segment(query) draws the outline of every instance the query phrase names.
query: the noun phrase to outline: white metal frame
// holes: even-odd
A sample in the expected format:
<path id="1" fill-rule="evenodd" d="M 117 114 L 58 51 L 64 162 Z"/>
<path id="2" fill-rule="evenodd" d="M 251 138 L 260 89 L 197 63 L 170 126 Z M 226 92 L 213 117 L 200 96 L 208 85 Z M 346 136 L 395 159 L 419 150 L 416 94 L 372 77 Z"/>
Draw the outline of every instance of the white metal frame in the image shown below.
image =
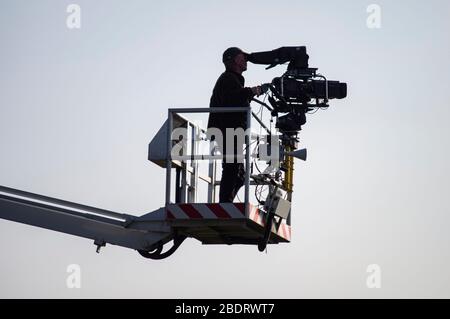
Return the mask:
<path id="1" fill-rule="evenodd" d="M 166 145 L 167 154 L 166 159 L 166 191 L 165 202 L 166 206 L 171 204 L 171 190 L 172 166 L 173 160 L 171 155 L 172 145 L 173 118 L 175 114 L 192 113 L 219 113 L 242 112 L 246 114 L 247 124 L 246 130 L 251 129 L 251 117 L 252 113 L 250 107 L 210 107 L 206 108 L 172 108 L 168 110 L 168 116 L 167 125 L 168 125 Z M 194 161 L 195 163 L 200 159 L 208 159 L 213 162 L 210 162 L 209 174 L 210 180 L 208 187 L 208 202 L 214 202 L 215 196 L 215 175 L 217 168 L 214 162 L 218 158 L 214 155 L 208 156 L 201 155 L 196 157 L 197 147 L 196 147 L 191 151 L 195 152 L 190 156 Z M 244 195 L 245 211 L 247 215 L 249 211 L 249 197 L 250 175 L 250 137 L 247 133 L 245 136 L 245 197 Z M 192 176 L 194 180 L 191 179 L 191 186 L 195 188 L 194 193 L 189 199 L 189 202 L 195 202 L 196 198 L 195 193 L 197 188 L 198 174 L 198 165 L 199 164 L 194 164 Z M 193 138 L 198 134 L 193 134 Z M 194 130 L 194 133 L 198 133 L 199 132 Z"/>

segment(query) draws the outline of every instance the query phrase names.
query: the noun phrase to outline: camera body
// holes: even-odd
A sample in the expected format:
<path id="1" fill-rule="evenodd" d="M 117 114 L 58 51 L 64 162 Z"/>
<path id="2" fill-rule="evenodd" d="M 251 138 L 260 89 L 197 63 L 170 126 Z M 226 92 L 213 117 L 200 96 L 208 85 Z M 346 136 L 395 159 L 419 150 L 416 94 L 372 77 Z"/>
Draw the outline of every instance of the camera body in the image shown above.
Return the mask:
<path id="1" fill-rule="evenodd" d="M 341 83 L 338 81 L 330 81 L 307 79 L 307 80 L 286 76 L 284 77 L 278 77 L 273 79 L 272 84 L 274 88 L 286 102 L 293 103 L 298 103 L 300 104 L 309 102 L 313 99 L 335 99 L 333 98 L 341 99 L 346 97 L 347 89 L 346 83 Z"/>

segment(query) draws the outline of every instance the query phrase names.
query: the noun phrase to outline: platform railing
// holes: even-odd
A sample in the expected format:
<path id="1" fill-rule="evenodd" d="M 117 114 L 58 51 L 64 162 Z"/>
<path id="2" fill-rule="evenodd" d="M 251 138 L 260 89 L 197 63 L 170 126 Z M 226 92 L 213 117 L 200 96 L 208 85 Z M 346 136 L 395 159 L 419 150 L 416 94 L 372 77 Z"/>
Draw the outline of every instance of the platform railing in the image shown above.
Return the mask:
<path id="1" fill-rule="evenodd" d="M 171 200 L 172 163 L 174 159 L 172 155 L 173 127 L 173 119 L 175 114 L 192 113 L 237 113 L 242 112 L 246 118 L 246 125 L 245 132 L 250 132 L 251 126 L 251 119 L 252 113 L 250 107 L 209 107 L 207 108 L 172 108 L 168 110 L 168 125 L 166 144 L 167 153 L 166 170 L 166 187 L 165 202 L 166 206 L 171 204 L 170 198 Z M 245 153 L 244 157 L 245 169 L 244 194 L 245 212 L 248 216 L 249 208 L 249 202 L 250 198 L 249 194 L 250 180 L 250 138 L 249 134 L 245 134 L 245 138 L 244 142 L 245 148 Z M 186 157 L 187 160 L 212 160 L 230 156 L 235 156 L 235 154 L 224 154 L 220 156 L 191 154 Z"/>

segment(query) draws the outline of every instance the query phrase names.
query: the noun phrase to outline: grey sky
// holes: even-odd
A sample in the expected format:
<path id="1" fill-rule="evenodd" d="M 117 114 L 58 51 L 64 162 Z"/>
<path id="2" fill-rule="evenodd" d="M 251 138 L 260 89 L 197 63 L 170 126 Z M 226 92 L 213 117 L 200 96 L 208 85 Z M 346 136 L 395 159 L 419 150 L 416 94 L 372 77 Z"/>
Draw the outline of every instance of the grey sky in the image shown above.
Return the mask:
<path id="1" fill-rule="evenodd" d="M 228 46 L 238 46 L 250 52 L 269 50 L 288 45 L 307 45 L 311 64 L 328 77 L 349 83 L 348 99 L 332 102 L 329 109 L 310 116 L 301 134 L 302 145 L 309 148 L 308 162 L 296 163 L 292 243 L 269 247 L 268 254 L 260 254 L 255 247 L 202 246 L 194 240 L 188 240 L 175 255 L 164 261 L 147 261 L 131 250 L 108 245 L 99 256 L 88 240 L 0 220 L 0 297 L 44 297 L 235 298 L 368 297 L 450 297 L 450 262 L 449 137 L 450 3 L 446 1 L 381 1 L 382 29 L 368 29 L 366 23 L 368 1 L 236 1 L 178 1 L 162 2 L 113 0 L 76 1 L 82 8 L 82 26 L 79 31 L 66 28 L 66 7 L 75 1 L 48 1 L 0 0 L 0 185 L 7 186 L 107 209 L 140 215 L 164 204 L 164 171 L 146 160 L 147 144 L 165 119 L 169 107 L 207 107 L 214 81 L 222 71 L 221 54 Z M 264 83 L 284 72 L 284 66 L 267 71 L 261 66 L 250 65 L 245 77 L 248 85 Z M 82 289 L 66 289 L 66 266 L 73 263 L 80 264 L 82 272 Z M 382 268 L 382 289 L 367 289 L 366 266 L 377 263 Z"/>

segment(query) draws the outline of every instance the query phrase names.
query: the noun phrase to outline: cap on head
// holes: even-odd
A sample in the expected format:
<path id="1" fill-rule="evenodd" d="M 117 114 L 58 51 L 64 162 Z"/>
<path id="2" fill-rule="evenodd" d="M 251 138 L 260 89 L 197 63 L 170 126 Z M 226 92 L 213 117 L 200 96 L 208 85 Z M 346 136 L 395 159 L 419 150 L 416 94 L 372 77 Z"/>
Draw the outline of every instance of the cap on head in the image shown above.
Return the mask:
<path id="1" fill-rule="evenodd" d="M 227 64 L 228 63 L 231 61 L 233 61 L 236 56 L 241 53 L 245 55 L 247 55 L 239 48 L 235 47 L 231 47 L 227 49 L 226 49 L 223 54 L 223 63 Z"/>

